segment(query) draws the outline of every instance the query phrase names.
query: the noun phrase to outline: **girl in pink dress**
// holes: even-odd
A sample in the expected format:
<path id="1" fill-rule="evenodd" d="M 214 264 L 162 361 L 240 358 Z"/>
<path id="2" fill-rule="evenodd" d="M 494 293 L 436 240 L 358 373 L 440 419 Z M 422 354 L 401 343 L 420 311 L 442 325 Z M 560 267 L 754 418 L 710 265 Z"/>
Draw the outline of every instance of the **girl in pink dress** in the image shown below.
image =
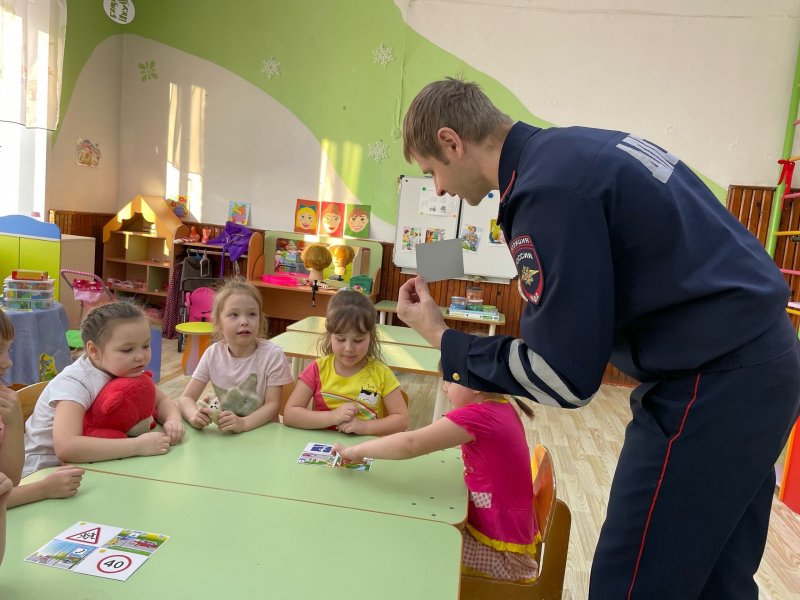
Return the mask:
<path id="1" fill-rule="evenodd" d="M 469 491 L 468 517 L 463 536 L 462 572 L 483 577 L 521 582 L 532 582 L 538 574 L 538 566 L 534 558 L 536 545 L 540 538 L 533 508 L 533 493 L 529 450 L 523 425 L 513 405 L 503 395 L 473 390 L 452 382 L 444 382 L 444 389 L 454 409 L 429 426 L 413 431 L 399 433 L 348 447 L 336 444 L 333 449 L 347 462 L 357 462 L 366 457 L 389 459 L 407 459 L 461 444 L 465 469 L 465 482 Z M 528 417 L 534 416 L 530 408 L 514 397 L 515 402 Z"/>

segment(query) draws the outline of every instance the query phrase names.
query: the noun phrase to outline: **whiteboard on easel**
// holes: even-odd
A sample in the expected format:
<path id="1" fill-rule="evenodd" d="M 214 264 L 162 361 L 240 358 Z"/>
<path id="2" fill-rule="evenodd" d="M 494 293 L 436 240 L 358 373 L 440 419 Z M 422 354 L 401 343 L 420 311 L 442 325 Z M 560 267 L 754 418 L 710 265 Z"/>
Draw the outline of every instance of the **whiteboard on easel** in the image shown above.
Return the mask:
<path id="1" fill-rule="evenodd" d="M 460 210 L 460 200 L 452 195 L 437 196 L 433 180 L 429 177 L 411 177 L 401 176 L 399 180 L 398 197 L 398 215 L 393 255 L 393 261 L 396 266 L 401 268 L 416 269 L 416 244 L 457 238 L 458 218 Z"/>
<path id="2" fill-rule="evenodd" d="M 499 205 L 499 192 L 492 191 L 476 206 L 472 206 L 454 196 L 436 196 L 434 183 L 431 177 L 410 177 L 402 176 L 399 181 L 398 200 L 398 215 L 393 256 L 393 262 L 397 267 L 417 270 L 415 244 L 459 237 L 464 238 L 463 260 L 465 276 L 477 276 L 504 283 L 517 276 L 513 261 L 496 221 Z"/>
<path id="3" fill-rule="evenodd" d="M 516 268 L 497 221 L 500 193 L 495 190 L 486 195 L 477 206 L 472 206 L 463 200 L 461 204 L 458 236 L 464 240 L 464 249 L 463 253 L 465 274 L 494 279 L 511 279 L 517 276 Z"/>

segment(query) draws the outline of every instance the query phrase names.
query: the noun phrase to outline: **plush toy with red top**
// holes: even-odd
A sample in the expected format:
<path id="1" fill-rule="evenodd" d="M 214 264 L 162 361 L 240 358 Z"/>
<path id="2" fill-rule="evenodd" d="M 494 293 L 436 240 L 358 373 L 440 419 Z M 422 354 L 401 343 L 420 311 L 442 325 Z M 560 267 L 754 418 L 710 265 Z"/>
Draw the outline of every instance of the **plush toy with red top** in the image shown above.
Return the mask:
<path id="1" fill-rule="evenodd" d="M 156 387 L 152 379 L 152 371 L 145 371 L 142 375 L 135 377 L 118 377 L 111 380 L 104 386 L 93 403 L 84 415 L 83 426 L 83 435 L 104 438 L 116 438 L 135 437 L 156 428 Z"/>

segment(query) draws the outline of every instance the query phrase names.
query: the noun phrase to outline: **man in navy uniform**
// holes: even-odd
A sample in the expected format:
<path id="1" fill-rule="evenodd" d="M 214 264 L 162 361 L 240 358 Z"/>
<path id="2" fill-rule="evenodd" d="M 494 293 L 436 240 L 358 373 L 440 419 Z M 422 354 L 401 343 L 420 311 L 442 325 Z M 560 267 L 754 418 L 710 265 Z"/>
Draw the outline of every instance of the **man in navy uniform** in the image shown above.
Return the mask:
<path id="1" fill-rule="evenodd" d="M 553 406 L 576 408 L 587 404 L 599 387 L 607 361 L 642 382 L 631 394 L 632 415 L 611 488 L 607 514 L 594 557 L 590 585 L 590 599 L 757 599 L 759 590 L 753 579 L 763 553 L 775 484 L 774 466 L 800 409 L 800 352 L 797 337 L 785 312 L 789 291 L 778 269 L 756 239 L 725 208 L 693 172 L 675 156 L 655 144 L 628 133 L 578 127 L 542 129 L 509 119 L 473 83 L 449 79 L 428 84 L 413 100 L 403 123 L 404 154 L 434 179 L 438 194 L 450 193 L 476 206 L 491 189 L 502 191 L 498 219 L 518 272 L 517 287 L 526 304 L 520 323 L 521 340 L 506 336 L 476 337 L 448 328 L 421 277 L 408 280 L 399 291 L 398 316 L 440 349 L 444 379 L 475 389 L 511 393 Z"/>

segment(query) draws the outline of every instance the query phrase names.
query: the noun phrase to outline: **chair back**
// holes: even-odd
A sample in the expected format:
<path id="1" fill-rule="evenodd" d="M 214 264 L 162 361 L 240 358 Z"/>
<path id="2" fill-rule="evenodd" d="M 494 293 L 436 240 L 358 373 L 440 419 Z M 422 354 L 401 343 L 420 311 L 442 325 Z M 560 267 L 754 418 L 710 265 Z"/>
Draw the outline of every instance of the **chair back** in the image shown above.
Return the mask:
<path id="1" fill-rule="evenodd" d="M 41 393 L 49 382 L 45 381 L 29 385 L 16 392 L 22 409 L 23 420 L 27 421 L 28 417 L 32 414 L 37 401 Z"/>
<path id="2" fill-rule="evenodd" d="M 294 390 L 297 382 L 293 380 L 293 382 L 284 385 L 282 389 L 282 393 L 280 401 L 279 415 L 282 417 L 284 414 L 285 407 L 288 400 Z"/>
<path id="3" fill-rule="evenodd" d="M 542 540 L 536 554 L 539 566 L 539 575 L 535 582 L 524 584 L 465 575 L 461 576 L 460 600 L 493 600 L 499 598 L 506 600 L 559 600 L 562 596 L 571 521 L 570 511 L 566 504 L 556 497 L 556 478 L 551 454 L 544 445 L 536 445 L 531 461 L 534 497 L 533 507 Z"/>
<path id="4" fill-rule="evenodd" d="M 213 289 L 206 287 L 200 287 L 193 291 L 188 296 L 188 321 L 211 321 L 211 316 L 215 294 Z"/>

